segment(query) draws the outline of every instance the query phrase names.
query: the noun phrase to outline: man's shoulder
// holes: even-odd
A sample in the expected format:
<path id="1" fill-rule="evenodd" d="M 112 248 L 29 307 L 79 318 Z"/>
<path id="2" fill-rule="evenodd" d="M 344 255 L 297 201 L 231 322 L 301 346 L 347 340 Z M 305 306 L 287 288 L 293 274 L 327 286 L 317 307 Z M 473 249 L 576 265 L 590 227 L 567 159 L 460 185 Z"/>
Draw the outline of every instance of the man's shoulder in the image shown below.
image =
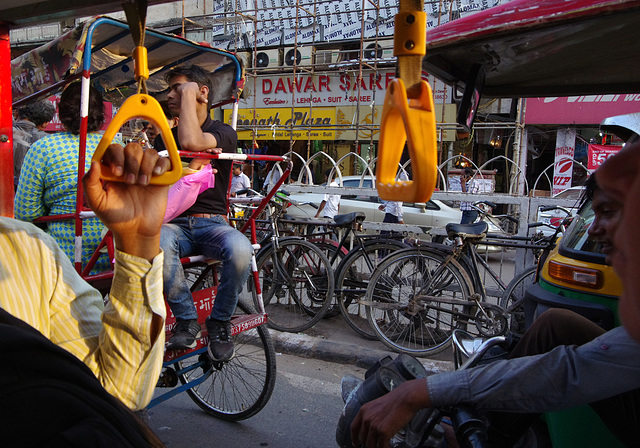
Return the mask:
<path id="1" fill-rule="evenodd" d="M 0 217 L 0 233 L 3 245 L 13 240 L 14 247 L 22 250 L 26 250 L 28 246 L 47 246 L 50 248 L 57 246 L 57 244 L 52 237 L 31 223 L 12 218 Z"/>
<path id="2" fill-rule="evenodd" d="M 235 132 L 235 130 L 228 124 L 218 120 L 208 119 L 203 125 L 203 130 L 210 131 Z"/>

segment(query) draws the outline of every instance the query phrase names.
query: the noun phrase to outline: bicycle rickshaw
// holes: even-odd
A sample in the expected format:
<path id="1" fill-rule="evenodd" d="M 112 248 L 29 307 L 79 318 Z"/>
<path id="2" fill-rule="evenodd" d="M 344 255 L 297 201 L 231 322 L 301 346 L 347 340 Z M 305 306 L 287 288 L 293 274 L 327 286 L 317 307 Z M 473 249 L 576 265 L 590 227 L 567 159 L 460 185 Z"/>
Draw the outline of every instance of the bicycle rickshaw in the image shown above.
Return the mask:
<path id="1" fill-rule="evenodd" d="M 226 420 L 240 420 L 253 416 L 267 404 L 275 385 L 275 351 L 266 326 L 267 316 L 261 303 L 261 293 L 254 264 L 254 274 L 241 296 L 232 324 L 236 355 L 230 362 L 212 362 L 207 353 L 206 328 L 194 349 L 166 351 L 158 387 L 171 387 L 166 393 L 156 395 L 148 407 L 156 405 L 184 391 L 207 413 Z M 79 79 L 87 91 L 90 82 L 102 92 L 105 100 L 119 106 L 131 94 L 136 94 L 135 68 L 132 56 L 135 45 L 127 23 L 105 17 L 96 17 L 55 40 L 12 61 L 14 106 L 56 93 L 69 83 Z M 173 67 L 182 64 L 198 64 L 210 72 L 214 86 L 212 107 L 232 103 L 234 112 L 232 124 L 234 128 L 238 97 L 244 84 L 243 68 L 234 54 L 168 34 L 146 29 L 143 41 L 147 49 L 149 76 L 145 83 L 148 94 L 161 101 L 168 90 L 163 74 Z M 82 266 L 82 220 L 95 215 L 82 204 L 83 193 L 81 179 L 85 171 L 86 121 L 83 135 L 81 131 L 78 172 L 76 211 L 70 214 L 44 217 L 39 221 L 74 220 L 76 230 L 75 267 L 85 280 L 101 291 L 107 291 L 114 271 L 90 274 L 101 250 L 106 250 L 113 261 L 113 245 L 108 232 L 87 265 Z M 201 324 L 210 312 L 217 285 L 216 262 L 195 256 L 182 260 L 187 276 L 193 283 L 191 287 Z M 256 157 L 238 154 L 222 154 L 219 158 L 255 161 Z M 167 305 L 166 332 L 172 329 L 175 319 Z M 149 118 L 148 114 L 138 114 L 134 108 L 126 119 Z M 83 107 L 88 108 L 88 94 L 82 93 Z M 264 207 L 279 186 L 272 192 L 258 208 Z M 261 156 L 269 160 L 284 160 L 279 156 Z M 151 118 L 158 123 L 166 117 L 157 115 Z M 250 229 L 255 223 L 248 221 L 244 230 Z M 260 309 L 253 310 L 255 296 Z M 131 129 L 138 123 L 127 121 Z M 125 124 L 116 118 L 114 125 Z M 188 152 L 180 152 L 181 156 L 190 157 Z M 106 135 L 116 130 L 109 128 Z"/>

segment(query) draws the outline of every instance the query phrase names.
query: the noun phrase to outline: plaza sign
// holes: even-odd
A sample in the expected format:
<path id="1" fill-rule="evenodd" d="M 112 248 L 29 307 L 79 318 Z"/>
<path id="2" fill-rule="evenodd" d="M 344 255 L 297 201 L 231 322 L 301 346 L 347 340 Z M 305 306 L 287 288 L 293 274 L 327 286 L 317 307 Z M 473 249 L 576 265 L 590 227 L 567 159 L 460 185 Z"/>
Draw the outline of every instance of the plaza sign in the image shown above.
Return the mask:
<path id="1" fill-rule="evenodd" d="M 238 140 L 253 140 L 255 134 L 255 140 L 288 140 L 292 137 L 296 139 L 329 140 L 335 140 L 336 136 L 335 128 L 336 120 L 336 110 L 332 107 L 320 107 L 318 108 L 295 108 L 292 113 L 291 108 L 261 108 L 255 109 L 239 109 L 238 114 L 237 126 Z M 231 123 L 231 110 L 224 109 L 224 123 Z M 258 126 L 255 130 L 249 127 Z"/>

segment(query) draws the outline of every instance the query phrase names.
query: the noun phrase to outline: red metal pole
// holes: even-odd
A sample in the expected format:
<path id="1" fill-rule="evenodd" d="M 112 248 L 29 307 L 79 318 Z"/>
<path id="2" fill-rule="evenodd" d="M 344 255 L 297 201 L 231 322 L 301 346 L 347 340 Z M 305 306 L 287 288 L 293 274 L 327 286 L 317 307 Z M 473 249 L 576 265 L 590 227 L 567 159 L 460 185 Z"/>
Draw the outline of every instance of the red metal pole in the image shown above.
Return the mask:
<path id="1" fill-rule="evenodd" d="M 0 60 L 4 60 L 5 63 L 0 64 L 0 216 L 13 217 L 14 190 L 13 183 L 13 159 L 12 110 L 12 96 L 11 69 L 10 64 L 6 62 L 11 60 L 9 33 L 9 25 L 5 23 L 0 23 Z"/>

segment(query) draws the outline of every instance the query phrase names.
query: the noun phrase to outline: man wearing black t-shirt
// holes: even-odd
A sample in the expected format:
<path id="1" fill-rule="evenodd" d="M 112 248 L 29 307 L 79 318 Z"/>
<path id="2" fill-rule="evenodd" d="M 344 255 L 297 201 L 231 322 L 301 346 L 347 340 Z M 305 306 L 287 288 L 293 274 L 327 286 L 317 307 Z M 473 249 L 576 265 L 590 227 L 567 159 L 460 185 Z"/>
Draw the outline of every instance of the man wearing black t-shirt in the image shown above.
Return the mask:
<path id="1" fill-rule="evenodd" d="M 234 356 L 234 347 L 231 338 L 230 319 L 236 307 L 239 294 L 248 277 L 252 252 L 252 247 L 248 239 L 241 233 L 228 225 L 227 210 L 227 191 L 230 181 L 232 161 L 216 160 L 215 186 L 201 193 L 193 206 L 162 228 L 160 245 L 164 251 L 164 289 L 167 300 L 177 320 L 173 335 L 169 341 L 168 348 L 193 348 L 201 334 L 197 318 L 197 312 L 180 261 L 181 257 L 198 254 L 222 261 L 220 280 L 214 305 L 206 324 L 209 335 L 209 354 L 214 360 L 227 361 Z M 178 126 L 172 130 L 179 150 L 194 151 L 205 151 L 209 153 L 236 152 L 237 134 L 229 125 L 211 119 L 208 101 L 212 87 L 209 73 L 198 65 L 176 67 L 166 74 L 166 79 L 170 88 L 167 98 L 169 111 L 180 120 Z M 209 159 L 193 159 L 189 166 L 196 167 L 209 163 Z M 165 149 L 161 138 L 157 138 L 155 144 L 156 151 Z"/>

